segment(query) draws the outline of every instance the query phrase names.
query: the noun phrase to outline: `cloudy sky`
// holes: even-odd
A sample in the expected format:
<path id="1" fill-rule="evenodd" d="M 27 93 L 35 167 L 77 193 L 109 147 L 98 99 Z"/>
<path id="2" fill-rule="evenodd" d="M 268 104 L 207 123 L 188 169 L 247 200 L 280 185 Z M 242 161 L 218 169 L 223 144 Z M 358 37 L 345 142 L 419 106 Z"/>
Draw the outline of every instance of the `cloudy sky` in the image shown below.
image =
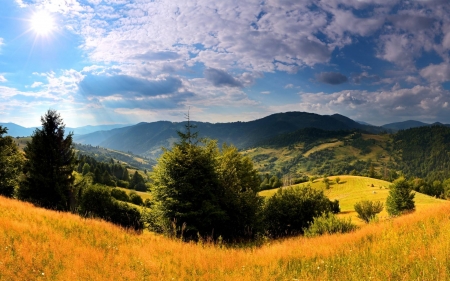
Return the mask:
<path id="1" fill-rule="evenodd" d="M 0 122 L 12 122 L 28 127 L 40 125 L 39 117 L 49 108 L 58 110 L 69 127 L 100 124 L 150 122 L 159 120 L 182 121 L 189 107 L 192 119 L 211 122 L 249 121 L 277 112 L 302 111 L 324 114 L 340 113 L 353 119 L 377 125 L 411 119 L 427 122 L 450 122 L 450 2 L 446 0 L 228 0 L 220 1 L 196 0 L 1 0 L 0 23 Z"/>

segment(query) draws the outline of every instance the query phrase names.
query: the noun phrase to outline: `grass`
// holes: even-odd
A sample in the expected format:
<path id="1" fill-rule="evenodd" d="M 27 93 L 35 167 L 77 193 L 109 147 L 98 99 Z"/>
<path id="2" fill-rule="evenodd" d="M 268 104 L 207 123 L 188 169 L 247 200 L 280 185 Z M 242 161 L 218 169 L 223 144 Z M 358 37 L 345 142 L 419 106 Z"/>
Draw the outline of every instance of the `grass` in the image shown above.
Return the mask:
<path id="1" fill-rule="evenodd" d="M 357 218 L 357 214 L 354 209 L 355 203 L 362 200 L 382 201 L 385 204 L 389 192 L 388 188 L 391 183 L 381 180 L 357 176 L 339 176 L 340 180 L 339 185 L 335 181 L 335 177 L 328 177 L 331 181 L 330 189 L 325 189 L 325 185 L 320 178 L 310 185 L 315 188 L 323 190 L 325 195 L 332 200 L 339 200 L 341 211 L 343 217 L 352 217 L 352 221 L 363 223 Z M 417 192 L 415 196 L 416 209 L 421 210 L 441 204 L 448 204 L 449 201 L 442 200 L 429 196 Z M 276 193 L 277 189 L 273 189 L 260 192 L 260 195 L 266 197 L 271 196 Z M 388 215 L 385 209 L 379 214 L 379 218 L 387 218 Z"/>
<path id="2" fill-rule="evenodd" d="M 171 240 L 146 232 L 140 235 L 98 220 L 83 219 L 75 215 L 40 209 L 26 203 L 0 197 L 0 280 L 244 280 L 450 280 L 450 205 L 442 204 L 394 219 L 366 226 L 350 234 L 306 238 L 300 237 L 270 242 L 259 248 L 222 248 L 218 245 L 202 245 Z"/>

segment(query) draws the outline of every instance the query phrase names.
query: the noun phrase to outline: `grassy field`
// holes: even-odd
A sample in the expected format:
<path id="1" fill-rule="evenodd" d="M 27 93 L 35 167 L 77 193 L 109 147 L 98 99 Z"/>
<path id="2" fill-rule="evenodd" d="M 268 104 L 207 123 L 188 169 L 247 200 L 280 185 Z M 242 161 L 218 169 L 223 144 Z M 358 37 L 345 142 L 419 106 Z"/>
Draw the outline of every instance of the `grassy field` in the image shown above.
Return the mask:
<path id="1" fill-rule="evenodd" d="M 315 180 L 311 185 L 314 188 L 323 190 L 325 195 L 332 200 L 339 200 L 342 214 L 340 216 L 351 217 L 354 222 L 362 222 L 357 218 L 357 214 L 354 210 L 354 204 L 362 200 L 368 200 L 385 202 L 389 192 L 389 186 L 391 183 L 381 180 L 364 177 L 354 176 L 339 176 L 340 180 L 339 185 L 335 181 L 336 177 L 329 177 L 330 181 L 330 189 L 326 189 L 322 179 Z M 442 200 L 429 196 L 417 192 L 415 196 L 416 209 L 421 210 L 441 204 L 449 204 L 449 201 Z M 273 189 L 260 192 L 260 195 L 266 197 L 271 196 L 276 193 L 277 189 Z M 387 219 L 387 213 L 385 209 L 379 214 L 380 219 Z M 300 184 L 301 185 L 305 185 L 308 183 Z"/>
<path id="2" fill-rule="evenodd" d="M 221 247 L 217 245 L 202 245 L 171 240 L 146 232 L 139 234 L 133 233 L 99 220 L 83 219 L 75 215 L 36 208 L 29 204 L 0 197 L 0 280 L 279 280 L 450 280 L 450 205 L 441 204 L 398 218 L 366 226 L 352 233 L 314 238 L 292 238 L 280 241 L 272 241 L 258 248 L 241 249 Z"/>

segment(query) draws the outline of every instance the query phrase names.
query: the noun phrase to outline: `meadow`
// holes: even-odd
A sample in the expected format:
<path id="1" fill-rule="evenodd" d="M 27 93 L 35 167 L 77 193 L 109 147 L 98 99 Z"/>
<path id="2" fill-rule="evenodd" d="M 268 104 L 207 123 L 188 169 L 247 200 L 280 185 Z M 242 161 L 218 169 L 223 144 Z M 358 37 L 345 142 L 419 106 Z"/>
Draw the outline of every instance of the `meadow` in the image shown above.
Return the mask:
<path id="1" fill-rule="evenodd" d="M 363 223 L 357 218 L 357 214 L 354 209 L 354 204 L 362 200 L 381 201 L 384 205 L 389 193 L 389 187 L 392 183 L 385 181 L 366 177 L 341 175 L 343 176 L 336 176 L 328 177 L 330 181 L 330 188 L 326 189 L 323 179 L 318 179 L 313 182 L 298 184 L 298 186 L 306 185 L 310 184 L 314 188 L 322 190 L 327 197 L 332 200 L 339 200 L 341 211 L 340 217 L 351 217 L 353 222 L 359 224 Z M 415 201 L 416 209 L 420 211 L 437 205 L 450 203 L 448 201 L 439 199 L 423 194 L 416 192 Z M 259 193 L 261 196 L 268 197 L 276 193 L 278 189 L 272 189 L 270 190 L 266 190 Z M 379 214 L 379 219 L 387 219 L 388 215 L 385 209 Z M 340 178 L 339 184 L 335 182 L 337 177 Z"/>
<path id="2" fill-rule="evenodd" d="M 315 238 L 296 237 L 277 241 L 267 241 L 260 247 L 237 248 L 218 244 L 186 243 L 170 239 L 145 231 L 141 234 L 128 231 L 100 220 L 84 219 L 76 215 L 37 208 L 30 204 L 0 197 L 0 280 L 446 280 L 450 279 L 450 204 L 438 204 L 425 208 L 420 208 L 414 213 L 364 226 L 352 233 L 339 235 L 327 235 Z"/>

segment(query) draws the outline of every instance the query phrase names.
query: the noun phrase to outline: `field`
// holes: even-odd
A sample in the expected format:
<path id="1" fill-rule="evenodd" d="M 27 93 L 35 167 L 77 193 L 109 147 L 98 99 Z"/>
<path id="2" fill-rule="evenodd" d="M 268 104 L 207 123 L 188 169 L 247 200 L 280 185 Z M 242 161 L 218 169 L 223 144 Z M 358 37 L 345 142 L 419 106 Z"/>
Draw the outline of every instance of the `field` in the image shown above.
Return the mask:
<path id="1" fill-rule="evenodd" d="M 146 232 L 139 234 L 127 231 L 102 221 L 81 218 L 75 215 L 36 208 L 29 204 L 0 197 L 0 280 L 450 280 L 450 227 L 450 204 L 441 204 L 431 208 L 419 210 L 415 213 L 364 227 L 350 234 L 306 238 L 302 237 L 270 242 L 258 248 L 229 248 L 212 245 L 185 243 L 168 239 Z"/>
<path id="2" fill-rule="evenodd" d="M 341 216 L 352 217 L 352 222 L 361 222 L 356 218 L 357 214 L 354 210 L 354 204 L 362 200 L 368 200 L 385 202 L 389 192 L 389 186 L 391 183 L 381 180 L 364 177 L 354 176 L 339 176 L 340 180 L 339 185 L 335 181 L 336 177 L 329 177 L 330 181 L 330 189 L 326 189 L 322 179 L 315 180 L 311 185 L 314 188 L 323 190 L 325 195 L 332 200 L 338 199 L 339 201 L 342 213 Z M 448 204 L 449 201 L 442 200 L 429 196 L 417 192 L 415 196 L 416 209 L 421 210 L 441 204 Z M 260 192 L 260 195 L 265 197 L 272 196 L 278 189 L 273 189 Z M 379 214 L 380 219 L 384 219 L 387 218 L 387 213 L 385 209 Z M 301 185 L 305 185 L 309 183 L 299 184 Z"/>

